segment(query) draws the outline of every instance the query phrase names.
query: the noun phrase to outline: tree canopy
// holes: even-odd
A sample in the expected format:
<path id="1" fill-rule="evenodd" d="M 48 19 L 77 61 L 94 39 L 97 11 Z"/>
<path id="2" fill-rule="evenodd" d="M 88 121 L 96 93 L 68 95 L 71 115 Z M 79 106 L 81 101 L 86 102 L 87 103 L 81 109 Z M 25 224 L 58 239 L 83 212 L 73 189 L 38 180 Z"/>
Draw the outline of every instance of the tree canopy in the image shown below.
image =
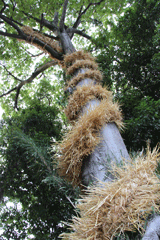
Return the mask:
<path id="1" fill-rule="evenodd" d="M 127 147 L 135 151 L 140 150 L 146 145 L 146 141 L 150 140 L 151 146 L 155 146 L 159 140 L 158 133 L 160 126 L 160 101 L 159 97 L 160 69 L 160 39 L 159 20 L 160 4 L 158 0 L 115 0 L 75 1 L 59 0 L 55 1 L 49 0 L 16 0 L 12 1 L 0 0 L 0 96 L 1 106 L 4 110 L 3 119 L 0 126 L 0 136 L 1 172 L 0 179 L 1 189 L 0 194 L 3 199 L 1 220 L 4 231 L 2 235 L 5 239 L 28 239 L 32 237 L 36 239 L 57 239 L 59 234 L 65 230 L 61 221 L 69 220 L 74 212 L 74 203 L 78 192 L 57 175 L 56 169 L 56 152 L 57 146 L 55 142 L 59 141 L 68 126 L 66 119 L 63 113 L 63 108 L 67 101 L 66 95 L 63 90 L 66 80 L 65 70 L 63 68 L 63 60 L 65 53 L 61 33 L 65 32 L 72 41 L 74 48 L 89 51 L 95 56 L 103 75 L 103 80 L 102 84 L 112 91 L 115 99 L 120 102 L 124 117 L 125 129 L 122 134 Z M 22 204 L 22 209 L 8 208 L 4 197 Z"/>

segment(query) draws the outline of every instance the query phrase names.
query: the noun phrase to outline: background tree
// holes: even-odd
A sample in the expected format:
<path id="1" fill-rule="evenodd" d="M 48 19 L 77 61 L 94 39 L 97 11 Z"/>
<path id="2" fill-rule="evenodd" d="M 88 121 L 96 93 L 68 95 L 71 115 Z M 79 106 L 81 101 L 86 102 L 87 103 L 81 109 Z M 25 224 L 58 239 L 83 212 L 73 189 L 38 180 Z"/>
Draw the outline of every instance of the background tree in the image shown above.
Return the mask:
<path id="1" fill-rule="evenodd" d="M 106 45 L 106 49 L 102 44 L 102 52 L 98 57 L 98 61 L 104 72 L 106 77 L 105 82 L 115 93 L 115 97 L 121 104 L 126 125 L 125 131 L 122 134 L 128 149 L 139 150 L 146 146 L 146 141 L 149 139 L 152 148 L 158 143 L 159 139 L 156 131 L 160 128 L 159 121 L 160 116 L 159 113 L 160 94 L 159 96 L 160 71 L 159 64 L 160 59 L 159 50 L 160 43 L 159 26 L 159 18 L 160 4 L 156 1 L 137 1 L 124 12 L 124 16 L 120 17 L 117 24 L 113 27 L 113 31 L 106 35 L 105 29 L 97 39 L 97 44 L 102 41 Z"/>
<path id="2" fill-rule="evenodd" d="M 4 160 L 1 164 L 1 186 L 4 192 L 4 196 L 8 197 L 10 201 L 17 203 L 20 202 L 23 208 L 19 210 L 15 207 L 11 209 L 7 208 L 2 208 L 1 219 L 4 230 L 2 236 L 6 239 L 27 239 L 30 235 L 34 236 L 34 239 L 49 239 L 58 238 L 58 236 L 64 229 L 63 225 L 59 223 L 70 218 L 74 209 L 73 205 L 76 194 L 76 190 L 59 178 L 55 171 L 56 165 L 53 149 L 51 152 L 51 142 L 56 141 L 60 138 L 60 135 L 62 124 L 58 117 L 59 111 L 57 107 L 44 104 L 35 100 L 30 103 L 30 107 L 26 108 L 10 118 L 10 116 L 2 122 L 1 141 L 1 153 Z M 4 204 L 7 202 L 4 198 Z"/>

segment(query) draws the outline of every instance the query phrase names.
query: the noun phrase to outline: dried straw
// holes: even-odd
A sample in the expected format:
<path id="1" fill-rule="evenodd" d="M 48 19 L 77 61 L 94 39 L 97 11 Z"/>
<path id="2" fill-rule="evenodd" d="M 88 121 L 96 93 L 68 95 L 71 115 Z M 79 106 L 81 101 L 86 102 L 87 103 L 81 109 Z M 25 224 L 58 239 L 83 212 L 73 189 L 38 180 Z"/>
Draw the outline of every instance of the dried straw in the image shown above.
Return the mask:
<path id="1" fill-rule="evenodd" d="M 39 49 L 50 56 L 52 60 L 53 59 L 56 60 L 63 68 L 63 61 L 60 61 L 55 58 L 46 50 L 45 46 L 48 45 L 58 52 L 62 52 L 62 48 L 59 46 L 58 42 L 57 42 L 50 38 L 38 32 L 33 30 L 31 27 L 27 26 L 22 26 L 21 28 L 26 35 L 28 35 L 28 40 L 30 39 L 30 41 L 25 41 L 25 42 L 37 47 Z M 33 41 L 35 37 L 44 42 L 45 43 L 43 47 L 33 42 Z M 19 40 L 19 41 L 23 41 L 25 40 Z"/>
<path id="2" fill-rule="evenodd" d="M 77 208 L 80 209 L 80 217 L 73 217 L 71 224 L 67 224 L 73 232 L 61 234 L 62 239 L 69 240 L 96 240 L 111 240 L 117 235 L 126 231 L 134 231 L 138 229 L 138 231 L 143 232 L 143 228 L 148 215 L 152 213 L 153 209 L 158 213 L 160 213 L 159 209 L 160 199 L 160 189 L 159 178 L 156 176 L 155 171 L 157 163 L 160 159 L 160 154 L 157 148 L 155 148 L 152 153 L 148 148 L 146 156 L 137 157 L 137 159 L 131 163 L 124 163 L 123 168 L 113 167 L 115 176 L 118 177 L 116 181 L 105 183 L 100 183 L 100 186 L 95 186 L 88 188 L 86 195 L 79 201 Z"/>
<path id="3" fill-rule="evenodd" d="M 101 87 L 103 86 L 97 85 L 93 85 L 89 84 L 91 85 L 85 85 L 81 87 L 77 87 L 77 89 L 70 98 L 69 101 L 67 108 L 65 109 L 65 113 L 68 119 L 71 121 L 75 120 L 78 117 L 81 110 L 83 106 L 85 106 L 87 102 L 93 99 L 96 99 L 101 100 L 106 99 L 111 102 L 111 106 L 112 104 L 112 93 L 104 88 Z"/>
<path id="4" fill-rule="evenodd" d="M 78 73 L 78 75 L 72 78 L 70 82 L 68 82 L 68 84 L 66 88 L 64 89 L 66 90 L 70 87 L 72 88 L 76 86 L 81 80 L 88 78 L 96 81 L 97 82 L 101 82 L 102 80 L 102 75 L 100 71 L 98 70 L 89 70 L 84 73 Z"/>
<path id="5" fill-rule="evenodd" d="M 86 60 L 95 61 L 95 58 L 93 57 L 88 53 L 83 51 L 84 50 L 81 50 L 77 51 L 69 55 L 67 55 L 64 57 L 64 61 L 66 65 L 67 68 L 68 66 L 73 64 L 76 60 Z"/>
<path id="6" fill-rule="evenodd" d="M 59 162 L 58 166 L 60 175 L 63 176 L 73 183 L 73 185 L 79 185 L 81 181 L 81 171 L 82 161 L 86 156 L 90 154 L 101 140 L 99 136 L 99 131 L 104 124 L 110 122 L 115 122 L 121 129 L 122 125 L 122 115 L 117 104 L 107 100 L 103 100 L 94 110 L 90 110 L 89 113 L 85 113 L 79 120 L 75 125 L 71 131 L 69 132 L 60 145 L 61 153 L 61 157 L 58 158 Z"/>
<path id="7" fill-rule="evenodd" d="M 66 74 L 69 75 L 73 75 L 75 71 L 79 69 L 80 68 L 87 68 L 91 69 L 96 70 L 98 69 L 98 65 L 93 61 L 89 60 L 76 60 L 75 63 L 68 68 L 67 67 L 67 71 Z"/>

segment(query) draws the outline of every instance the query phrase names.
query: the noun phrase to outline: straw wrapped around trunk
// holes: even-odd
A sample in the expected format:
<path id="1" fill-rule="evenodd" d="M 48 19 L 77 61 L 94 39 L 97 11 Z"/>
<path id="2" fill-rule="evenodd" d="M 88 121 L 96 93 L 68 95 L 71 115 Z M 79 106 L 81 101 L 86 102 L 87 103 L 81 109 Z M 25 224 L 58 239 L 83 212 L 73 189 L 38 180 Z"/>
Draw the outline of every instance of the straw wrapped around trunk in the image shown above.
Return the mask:
<path id="1" fill-rule="evenodd" d="M 65 109 L 65 113 L 67 117 L 70 121 L 77 119 L 82 108 L 83 107 L 87 104 L 86 103 L 93 99 L 103 100 L 105 99 L 109 101 L 111 105 L 113 105 L 112 100 L 112 93 L 104 88 L 101 87 L 103 86 L 97 85 L 93 85 L 89 84 L 91 85 L 85 85 L 81 87 L 77 87 L 76 91 L 73 94 L 70 98 L 69 101 L 67 108 Z M 108 103 L 107 104 L 108 106 Z"/>
<path id="2" fill-rule="evenodd" d="M 112 122 L 116 123 L 119 128 L 122 128 L 122 117 L 118 104 L 112 102 L 107 100 L 102 100 L 99 106 L 80 117 L 72 129 L 66 136 L 60 145 L 61 152 L 61 156 L 59 158 L 59 164 L 58 166 L 60 175 L 63 176 L 73 183 L 73 185 L 79 185 L 81 182 L 81 168 L 83 159 L 90 154 L 101 140 L 99 136 L 99 132 L 102 127 L 105 123 Z"/>
<path id="3" fill-rule="evenodd" d="M 84 50 L 80 50 L 75 52 L 74 52 L 71 54 L 67 55 L 64 57 L 64 61 L 66 68 L 73 64 L 76 60 L 86 60 L 95 61 L 95 58 L 88 53 L 83 51 Z"/>
<path id="4" fill-rule="evenodd" d="M 102 88 L 99 84 L 95 85 L 91 85 L 80 86 L 74 91 L 73 96 L 70 96 L 68 106 L 65 112 L 68 118 L 72 123 L 73 126 L 71 131 L 66 135 L 64 139 L 60 145 L 60 156 L 58 159 L 58 166 L 59 174 L 67 179 L 72 182 L 73 185 L 81 185 L 81 169 L 83 160 L 90 154 L 94 151 L 95 147 L 104 139 L 99 138 L 99 133 L 101 129 L 106 123 L 113 122 L 120 128 L 122 128 L 122 115 L 120 110 L 118 104 L 112 102 L 112 94 L 104 88 Z M 74 75 L 73 80 L 72 78 L 68 86 L 74 86 L 80 81 L 86 78 L 89 78 L 97 82 L 101 81 L 102 77 L 101 73 L 97 70 L 98 66 L 94 61 L 93 57 L 83 51 L 78 51 L 64 57 L 64 63 L 67 68 L 67 75 Z M 90 110 L 82 116 L 80 116 L 82 108 L 92 99 L 99 101 L 99 106 L 94 106 L 94 109 Z M 85 72 L 83 73 L 76 71 L 81 68 L 85 68 Z M 75 72 L 77 74 L 75 77 Z M 79 120 L 76 119 L 79 117 Z"/>
<path id="5" fill-rule="evenodd" d="M 102 75 L 100 71 L 98 70 L 90 70 L 92 69 L 88 70 L 84 73 L 79 73 L 68 82 L 68 84 L 65 89 L 66 90 L 70 87 L 72 88 L 76 86 L 80 81 L 87 78 L 90 79 L 94 80 L 99 83 L 102 81 Z"/>
<path id="6" fill-rule="evenodd" d="M 133 231 L 137 230 L 143 233 L 144 231 L 144 225 L 148 216 L 153 210 L 158 213 L 160 213 L 159 209 L 160 205 L 160 188 L 159 179 L 155 173 L 155 170 L 157 166 L 157 162 L 160 161 L 160 154 L 156 148 L 151 152 L 148 148 L 146 156 L 136 157 L 138 158 L 129 163 L 124 163 L 123 167 L 113 167 L 113 173 L 117 179 L 113 182 L 103 183 L 101 182 L 99 186 L 95 186 L 88 188 L 85 196 L 80 199 L 77 208 L 80 209 L 80 217 L 73 217 L 72 223 L 68 224 L 73 232 L 69 233 L 64 233 L 61 235 L 62 239 L 69 240 L 87 240 L 85 239 L 94 240 L 112 240 L 117 235 L 126 231 Z"/>

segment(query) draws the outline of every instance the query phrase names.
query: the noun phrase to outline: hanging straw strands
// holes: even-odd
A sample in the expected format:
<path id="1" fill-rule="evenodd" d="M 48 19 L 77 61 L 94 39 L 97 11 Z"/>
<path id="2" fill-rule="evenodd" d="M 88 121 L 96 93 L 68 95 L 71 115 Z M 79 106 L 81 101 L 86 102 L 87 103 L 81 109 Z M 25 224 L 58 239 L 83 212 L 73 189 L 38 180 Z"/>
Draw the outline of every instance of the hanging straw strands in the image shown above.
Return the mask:
<path id="1" fill-rule="evenodd" d="M 70 233 L 65 233 L 61 234 L 62 239 L 69 240 L 96 240 L 112 240 L 116 236 L 127 231 L 139 231 L 144 232 L 144 226 L 148 216 L 150 214 L 154 211 L 160 214 L 160 189 L 159 178 L 156 176 L 155 171 L 157 166 L 157 162 L 160 161 L 160 156 L 159 149 L 155 148 L 152 153 L 148 148 L 146 156 L 138 157 L 130 163 L 124 163 L 123 168 L 113 166 L 113 173 L 117 179 L 113 182 L 103 183 L 101 181 L 99 186 L 95 186 L 88 188 L 86 195 L 79 200 L 77 207 L 80 211 L 79 213 L 81 217 L 73 217 L 72 223 L 67 224 L 73 232 Z"/>

